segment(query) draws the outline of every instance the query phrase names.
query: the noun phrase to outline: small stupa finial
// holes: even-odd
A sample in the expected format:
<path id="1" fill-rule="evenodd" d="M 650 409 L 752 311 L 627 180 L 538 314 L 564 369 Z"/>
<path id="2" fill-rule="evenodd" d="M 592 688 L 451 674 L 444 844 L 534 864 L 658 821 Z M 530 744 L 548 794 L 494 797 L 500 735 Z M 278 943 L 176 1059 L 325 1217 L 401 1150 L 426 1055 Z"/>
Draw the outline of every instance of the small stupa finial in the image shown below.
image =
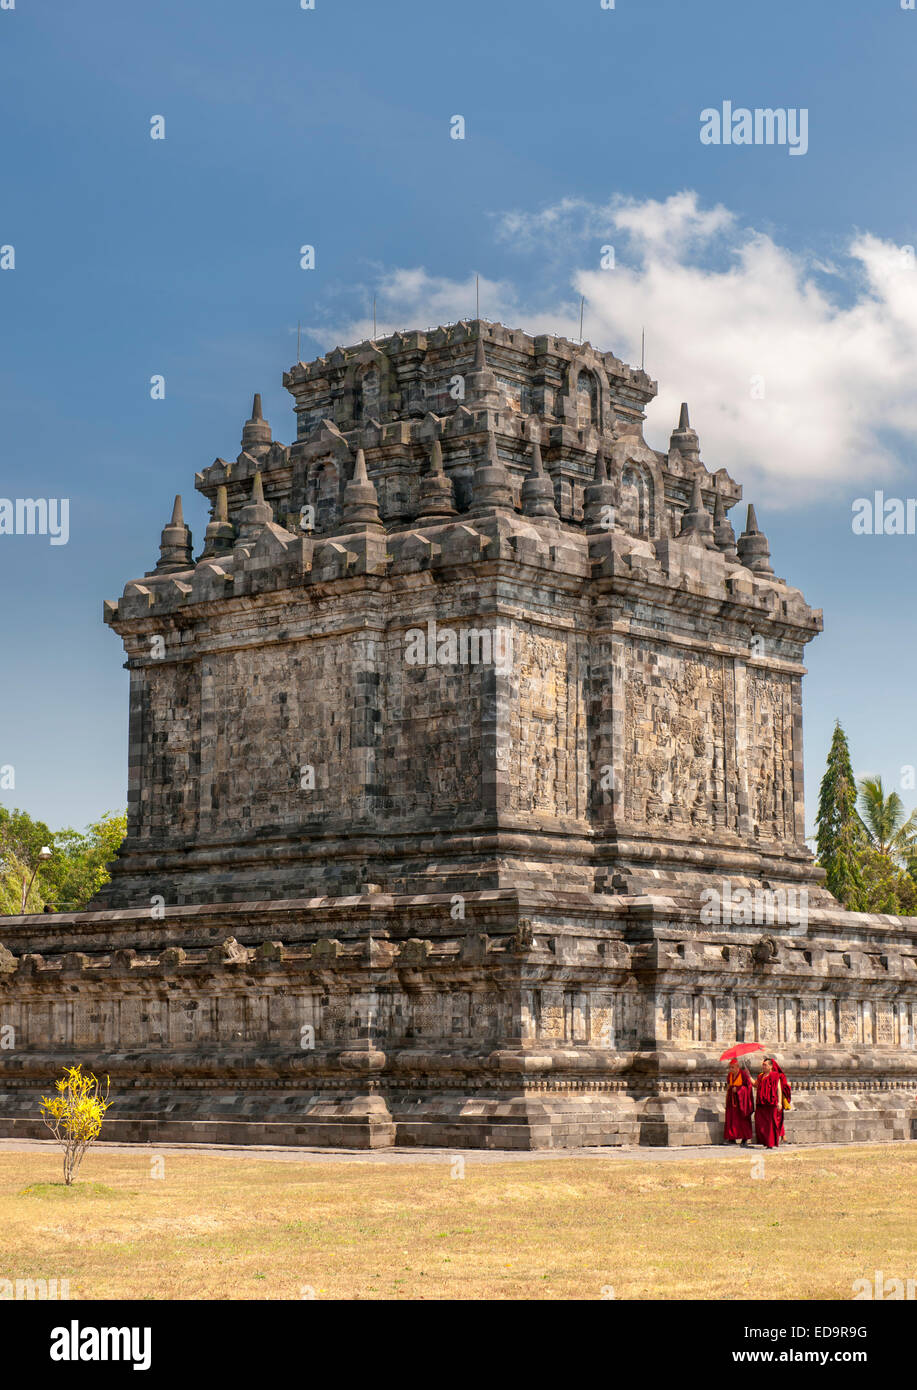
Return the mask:
<path id="1" fill-rule="evenodd" d="M 160 557 L 152 573 L 158 574 L 182 571 L 193 567 L 191 531 L 184 523 L 181 495 L 176 495 L 174 502 L 170 522 L 162 529 L 160 545 Z"/>
<path id="2" fill-rule="evenodd" d="M 368 476 L 364 450 L 361 446 L 357 449 L 352 477 L 344 489 L 341 518 L 340 532 L 367 527 L 382 529 L 383 525 L 379 511 L 378 495 L 375 486 Z"/>
<path id="3" fill-rule="evenodd" d="M 593 481 L 584 488 L 583 501 L 583 518 L 587 533 L 598 534 L 613 532 L 615 528 L 616 486 L 609 478 L 605 453 L 601 439 L 597 448 Z"/>
<path id="4" fill-rule="evenodd" d="M 201 559 L 222 555 L 231 551 L 234 543 L 235 531 L 228 517 L 228 495 L 226 486 L 222 483 L 217 489 L 212 518 L 206 527 L 204 548 Z"/>
<path id="5" fill-rule="evenodd" d="M 772 575 L 773 570 L 770 564 L 770 554 L 768 541 L 764 533 L 760 531 L 753 504 L 749 504 L 747 511 L 746 528 L 737 540 L 737 552 L 740 563 L 755 574 Z"/>
<path id="6" fill-rule="evenodd" d="M 532 442 L 532 457 L 530 471 L 523 482 L 521 492 L 522 508 L 524 515 L 555 520 L 559 519 L 556 508 L 553 483 L 545 472 L 541 452 L 540 443 L 536 435 Z"/>
<path id="7" fill-rule="evenodd" d="M 735 559 L 737 552 L 734 531 L 731 523 L 728 518 L 722 493 L 717 492 L 715 501 L 714 516 L 714 540 L 717 547 L 728 559 Z"/>
<path id="8" fill-rule="evenodd" d="M 261 394 L 257 391 L 253 397 L 251 417 L 245 423 L 243 427 L 241 445 L 242 451 L 251 454 L 256 457 L 266 452 L 272 441 L 272 434 L 270 426 L 263 416 Z"/>
<path id="9" fill-rule="evenodd" d="M 683 516 L 680 537 L 709 546 L 714 544 L 713 532 L 714 526 L 713 518 L 704 503 L 699 472 L 694 475 L 690 504 Z"/>
<path id="10" fill-rule="evenodd" d="M 680 406 L 679 422 L 670 439 L 670 449 L 677 449 L 681 456 L 691 463 L 698 463 L 700 459 L 699 443 L 697 434 L 690 424 L 688 404 L 684 402 Z"/>
<path id="11" fill-rule="evenodd" d="M 239 517 L 239 541 L 247 541 L 258 535 L 266 525 L 271 524 L 274 519 L 273 510 L 270 503 L 265 500 L 262 476 L 260 470 L 256 470 L 253 477 L 250 502 L 240 510 Z"/>
<path id="12" fill-rule="evenodd" d="M 453 494 L 453 486 L 444 469 L 442 447 L 438 438 L 432 442 L 429 471 L 420 479 L 420 501 L 418 516 L 424 520 L 443 519 L 454 516 L 456 512 Z"/>
<path id="13" fill-rule="evenodd" d="M 484 461 L 476 466 L 472 480 L 473 493 L 471 506 L 468 510 L 473 514 L 491 511 L 495 509 L 512 509 L 514 505 L 512 484 L 509 472 L 499 456 L 494 432 L 489 428 L 485 448 Z"/>

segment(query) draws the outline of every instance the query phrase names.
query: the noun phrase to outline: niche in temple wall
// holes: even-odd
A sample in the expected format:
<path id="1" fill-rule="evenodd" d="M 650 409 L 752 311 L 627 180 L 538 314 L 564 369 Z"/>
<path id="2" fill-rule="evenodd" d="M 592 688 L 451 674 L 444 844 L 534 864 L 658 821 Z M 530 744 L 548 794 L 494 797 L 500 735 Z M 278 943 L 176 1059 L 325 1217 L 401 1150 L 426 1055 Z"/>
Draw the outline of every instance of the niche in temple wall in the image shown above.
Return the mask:
<path id="1" fill-rule="evenodd" d="M 619 503 L 617 517 L 618 525 L 629 534 L 640 537 L 649 537 L 653 510 L 653 481 L 641 466 L 631 462 L 623 466 L 619 489 Z"/>
<path id="2" fill-rule="evenodd" d="M 354 390 L 353 416 L 356 421 L 367 420 L 379 414 L 381 395 L 381 385 L 380 374 L 376 366 L 368 366 L 357 378 Z"/>
<path id="3" fill-rule="evenodd" d="M 320 531 L 325 530 L 336 524 L 338 518 L 340 494 L 340 473 L 335 460 L 326 460 L 316 465 L 309 480 L 306 500 L 316 507 L 315 528 Z"/>
<path id="4" fill-rule="evenodd" d="M 594 374 L 584 369 L 579 372 L 577 379 L 577 422 L 578 428 L 585 429 L 592 425 L 598 425 L 598 387 Z"/>

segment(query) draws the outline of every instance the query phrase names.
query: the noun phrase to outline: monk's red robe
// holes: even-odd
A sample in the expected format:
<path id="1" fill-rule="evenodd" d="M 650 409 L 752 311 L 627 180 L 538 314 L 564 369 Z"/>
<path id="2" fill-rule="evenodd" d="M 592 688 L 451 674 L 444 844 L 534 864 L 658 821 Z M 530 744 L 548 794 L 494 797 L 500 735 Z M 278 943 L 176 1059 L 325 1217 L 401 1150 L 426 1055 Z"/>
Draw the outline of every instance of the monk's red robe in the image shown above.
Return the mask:
<path id="1" fill-rule="evenodd" d="M 782 1096 L 791 1101 L 791 1086 L 784 1072 L 781 1068 L 779 1072 L 782 1092 Z M 785 1112 L 781 1100 L 781 1105 L 779 1111 L 779 1127 L 781 1140 L 785 1140 Z"/>
<path id="2" fill-rule="evenodd" d="M 779 1088 L 781 1079 L 779 1073 L 772 1071 L 765 1075 L 759 1076 L 756 1083 L 755 1129 L 757 1141 L 768 1148 L 774 1148 L 779 1145 L 783 1122 Z"/>
<path id="3" fill-rule="evenodd" d="M 724 1132 L 724 1142 L 747 1141 L 752 1140 L 752 1123 L 751 1118 L 754 1107 L 752 1079 L 747 1069 L 742 1068 L 737 1081 L 727 1078 Z"/>

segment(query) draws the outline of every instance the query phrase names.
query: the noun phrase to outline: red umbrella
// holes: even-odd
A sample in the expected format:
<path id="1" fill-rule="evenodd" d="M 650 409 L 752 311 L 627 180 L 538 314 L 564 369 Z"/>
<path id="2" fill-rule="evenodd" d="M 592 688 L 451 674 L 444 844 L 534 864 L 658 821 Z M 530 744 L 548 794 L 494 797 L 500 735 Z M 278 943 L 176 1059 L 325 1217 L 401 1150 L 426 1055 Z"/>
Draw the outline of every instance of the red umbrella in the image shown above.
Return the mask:
<path id="1" fill-rule="evenodd" d="M 764 1051 L 766 1050 L 763 1044 L 755 1043 L 745 1043 L 741 1044 L 737 1044 L 732 1047 L 727 1049 L 721 1056 L 719 1060 L 726 1060 L 738 1058 L 738 1057 L 755 1051 Z"/>

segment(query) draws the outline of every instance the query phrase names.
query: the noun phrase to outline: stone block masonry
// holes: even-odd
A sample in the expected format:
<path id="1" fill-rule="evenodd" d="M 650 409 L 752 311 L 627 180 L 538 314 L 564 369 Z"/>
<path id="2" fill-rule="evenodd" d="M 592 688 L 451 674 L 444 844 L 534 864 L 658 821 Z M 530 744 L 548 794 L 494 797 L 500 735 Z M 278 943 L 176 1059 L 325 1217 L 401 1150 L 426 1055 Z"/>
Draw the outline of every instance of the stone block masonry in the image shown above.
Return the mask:
<path id="1" fill-rule="evenodd" d="M 801 702 L 804 646 L 821 630 L 821 615 L 775 572 L 752 506 L 738 540 L 727 515 L 742 495 L 724 469 L 707 469 L 685 405 L 666 452 L 648 448 L 641 427 L 655 384 L 607 352 L 474 321 L 340 349 L 285 374 L 298 419 L 294 444 L 278 444 L 256 398 L 235 461 L 218 459 L 195 479 L 212 511 L 198 558 L 177 498 L 155 566 L 105 606 L 105 620 L 123 639 L 130 673 L 129 834 L 91 912 L 0 922 L 0 1024 L 14 1043 L 0 1051 L 0 1134 L 41 1134 L 36 1099 L 73 1059 L 112 1075 L 112 1138 L 364 1146 L 415 1145 L 508 1148 L 717 1142 L 721 1133 L 721 1050 L 736 1040 L 760 1040 L 777 1053 L 795 1084 L 789 1134 L 803 1142 L 915 1138 L 917 920 L 845 914 L 828 894 L 805 842 Z M 735 901 L 806 903 L 791 923 L 703 911 L 724 882 Z"/>

